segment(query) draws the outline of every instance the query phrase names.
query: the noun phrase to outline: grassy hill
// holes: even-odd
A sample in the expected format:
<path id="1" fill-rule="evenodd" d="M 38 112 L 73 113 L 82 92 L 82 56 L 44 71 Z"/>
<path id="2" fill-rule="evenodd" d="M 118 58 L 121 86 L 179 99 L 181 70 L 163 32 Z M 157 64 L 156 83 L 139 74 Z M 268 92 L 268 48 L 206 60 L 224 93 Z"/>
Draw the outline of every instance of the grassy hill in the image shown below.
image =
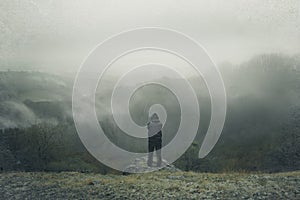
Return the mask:
<path id="1" fill-rule="evenodd" d="M 300 189 L 299 185 L 300 179 L 300 171 L 295 172 L 271 174 L 255 173 L 256 174 L 240 173 L 225 173 L 219 174 L 184 172 L 177 172 L 175 173 L 164 171 L 144 174 L 136 174 L 127 176 L 115 175 L 103 175 L 91 173 L 66 172 L 58 173 L 8 173 L 0 174 L 0 196 L 4 199 L 300 199 Z"/>

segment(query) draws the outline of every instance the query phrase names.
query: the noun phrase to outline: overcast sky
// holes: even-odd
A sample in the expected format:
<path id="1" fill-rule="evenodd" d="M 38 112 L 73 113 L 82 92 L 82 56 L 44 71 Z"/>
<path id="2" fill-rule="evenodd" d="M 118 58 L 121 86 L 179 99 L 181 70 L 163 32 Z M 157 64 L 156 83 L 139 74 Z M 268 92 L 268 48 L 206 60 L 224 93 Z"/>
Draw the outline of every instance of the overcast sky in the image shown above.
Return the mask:
<path id="1" fill-rule="evenodd" d="M 275 53 L 300 54 L 300 0 L 294 0 L 181 0 L 159 0 L 155 1 L 129 0 L 47 0 L 22 0 L 0 0 L 0 69 L 38 69 L 43 71 L 70 72 L 75 72 L 91 49 L 111 35 L 129 29 L 146 26 L 164 27 L 174 29 L 184 33 L 194 38 L 205 47 L 212 58 L 218 63 L 226 62 L 239 63 L 261 53 Z"/>

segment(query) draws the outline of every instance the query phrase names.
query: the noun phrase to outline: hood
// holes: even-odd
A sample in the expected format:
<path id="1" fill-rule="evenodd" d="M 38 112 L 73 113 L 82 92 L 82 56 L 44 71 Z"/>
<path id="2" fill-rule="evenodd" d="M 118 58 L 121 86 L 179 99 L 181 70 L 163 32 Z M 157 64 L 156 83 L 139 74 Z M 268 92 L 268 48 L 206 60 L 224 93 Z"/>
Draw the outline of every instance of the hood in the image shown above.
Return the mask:
<path id="1" fill-rule="evenodd" d="M 160 121 L 158 116 L 155 112 L 150 118 L 150 121 L 154 123 L 159 123 Z"/>

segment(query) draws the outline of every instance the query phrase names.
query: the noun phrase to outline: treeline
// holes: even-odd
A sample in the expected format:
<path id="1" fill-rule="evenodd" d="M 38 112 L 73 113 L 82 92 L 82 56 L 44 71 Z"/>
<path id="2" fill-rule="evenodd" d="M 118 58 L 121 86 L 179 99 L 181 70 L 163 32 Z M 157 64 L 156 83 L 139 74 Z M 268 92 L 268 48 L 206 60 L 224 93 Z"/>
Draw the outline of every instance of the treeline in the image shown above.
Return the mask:
<path id="1" fill-rule="evenodd" d="M 195 142 L 181 158 L 175 164 L 180 168 L 187 171 L 214 172 L 245 171 L 256 171 L 275 172 L 300 170 L 300 107 L 291 111 L 292 118 L 286 122 L 282 122 L 279 126 L 280 128 L 264 134 L 263 135 L 259 129 L 259 134 L 256 134 L 257 129 L 253 128 L 255 130 L 244 130 L 239 133 L 235 133 L 231 134 L 225 130 L 219 141 L 211 153 L 203 159 L 197 159 L 200 143 Z"/>
<path id="2" fill-rule="evenodd" d="M 68 171 L 95 172 L 106 173 L 110 171 L 110 169 L 96 161 L 86 150 L 82 144 L 77 134 L 73 124 L 67 123 L 63 123 L 55 125 L 43 123 L 44 124 L 37 124 L 27 128 L 17 128 L 5 129 L 2 134 L 8 136 L 8 141 L 9 149 L 16 159 L 15 160 L 18 164 L 19 169 L 27 171 Z"/>
<path id="3" fill-rule="evenodd" d="M 242 137 L 237 138 L 226 137 L 226 131 L 212 152 L 205 159 L 198 159 L 198 154 L 200 143 L 195 141 L 183 156 L 175 162 L 175 166 L 185 171 L 212 172 L 243 171 L 261 171 L 272 172 L 296 170 L 300 170 L 300 108 L 292 111 L 290 121 L 281 123 L 281 127 L 276 135 L 247 136 L 243 133 Z M 86 150 L 82 144 L 77 134 L 73 124 L 64 123 L 56 125 L 50 124 L 40 124 L 21 129 L 16 128 L 12 129 L 7 129 L 1 134 L 9 135 L 9 148 L 16 160 L 23 170 L 28 171 L 74 171 L 108 173 L 118 173 L 95 160 Z M 123 141 L 123 146 L 134 146 L 139 144 L 133 144 L 129 141 Z M 140 149 L 146 146 L 142 143 Z"/>

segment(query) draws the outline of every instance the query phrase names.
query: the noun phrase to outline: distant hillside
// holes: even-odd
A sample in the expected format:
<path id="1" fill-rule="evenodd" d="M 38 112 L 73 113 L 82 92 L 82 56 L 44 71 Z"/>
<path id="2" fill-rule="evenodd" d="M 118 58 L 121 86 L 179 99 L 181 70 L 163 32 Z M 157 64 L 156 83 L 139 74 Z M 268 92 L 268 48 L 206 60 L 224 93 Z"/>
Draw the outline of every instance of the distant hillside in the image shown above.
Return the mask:
<path id="1" fill-rule="evenodd" d="M 193 144 L 174 164 L 182 170 L 208 172 L 241 171 L 266 171 L 271 172 L 300 170 L 300 61 L 299 56 L 291 56 L 271 54 L 257 56 L 238 66 L 228 64 L 221 68 L 227 95 L 227 115 L 223 131 L 219 140 L 209 155 L 203 159 L 198 159 L 198 152 L 210 121 L 210 102 L 208 93 L 202 82 L 195 77 L 191 77 L 191 85 L 195 88 L 201 109 L 201 118 L 198 132 Z M 82 154 L 84 148 L 79 139 L 71 116 L 71 82 L 54 75 L 35 72 L 8 72 L 0 73 L 1 100 L 0 105 L 0 129 L 6 128 L 5 133 L 13 136 L 10 146 L 13 152 L 26 166 L 28 170 L 77 170 L 71 163 L 85 158 L 87 154 Z M 171 141 L 177 130 L 180 118 L 180 110 L 175 97 L 164 88 L 158 88 L 158 86 L 148 86 L 140 89 L 134 93 L 129 105 L 130 113 L 134 121 L 141 125 L 145 124 L 148 116 L 147 109 L 156 102 L 165 106 L 168 116 L 163 131 L 163 145 Z M 96 95 L 97 100 L 96 105 L 98 117 L 101 126 L 110 140 L 123 149 L 136 152 L 147 152 L 147 140 L 131 137 L 118 128 L 109 112 L 111 90 L 114 82 L 111 77 L 107 77 L 107 81 Z M 41 158 L 40 163 L 36 162 L 36 158 L 31 156 L 38 150 L 29 138 L 34 138 L 39 145 L 42 139 L 38 137 L 43 133 L 56 135 L 52 144 L 63 149 L 54 147 L 52 152 L 48 150 L 44 157 L 48 159 Z M 50 127 L 44 130 L 43 126 L 30 126 L 42 122 L 50 123 Z M 82 169 L 85 169 L 90 160 L 84 160 Z M 168 80 L 174 81 L 180 86 L 180 80 Z M 70 160 L 64 158 L 63 150 L 67 156 Z M 18 130 L 8 129 L 12 127 L 18 127 Z M 109 171 L 105 167 L 99 171 Z M 74 152 L 78 152 L 78 157 L 74 156 Z M 6 150 L 6 144 L 2 149 Z M 15 141 L 14 137 L 20 139 Z M 67 140 L 70 144 L 66 145 Z M 64 137 L 63 141 L 60 137 Z M 20 152 L 24 154 L 20 156 Z"/>
<path id="2" fill-rule="evenodd" d="M 22 127 L 37 123 L 44 121 L 53 122 L 63 119 L 70 115 L 70 103 L 72 87 L 70 81 L 62 79 L 61 77 L 45 73 L 35 72 L 27 72 L 8 71 L 4 72 L 0 72 L 0 129 L 12 127 Z"/>

